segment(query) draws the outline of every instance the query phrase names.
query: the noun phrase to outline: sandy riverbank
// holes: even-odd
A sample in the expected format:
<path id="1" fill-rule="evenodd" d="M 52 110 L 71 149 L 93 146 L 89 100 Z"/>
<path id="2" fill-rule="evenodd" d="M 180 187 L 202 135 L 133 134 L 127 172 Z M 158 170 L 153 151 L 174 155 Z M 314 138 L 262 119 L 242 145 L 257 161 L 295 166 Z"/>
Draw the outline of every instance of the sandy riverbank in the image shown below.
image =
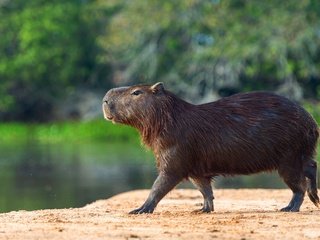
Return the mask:
<path id="1" fill-rule="evenodd" d="M 192 212 L 200 207 L 198 203 L 202 203 L 202 196 L 195 190 L 175 190 L 161 201 L 154 214 L 128 215 L 127 212 L 141 205 L 145 199 L 149 191 L 145 190 L 124 193 L 105 200 L 100 200 L 81 208 L 32 211 L 20 211 L 0 214 L 0 239 L 13 239 L 17 240 L 38 239 L 83 239 L 87 240 L 108 239 L 210 239 L 315 239 L 320 239 L 320 212 L 306 197 L 300 213 L 282 213 L 277 210 L 287 204 L 291 197 L 291 192 L 287 190 L 267 190 L 257 189 L 227 190 L 217 189 L 215 193 L 215 212 L 210 214 L 201 214 Z"/>

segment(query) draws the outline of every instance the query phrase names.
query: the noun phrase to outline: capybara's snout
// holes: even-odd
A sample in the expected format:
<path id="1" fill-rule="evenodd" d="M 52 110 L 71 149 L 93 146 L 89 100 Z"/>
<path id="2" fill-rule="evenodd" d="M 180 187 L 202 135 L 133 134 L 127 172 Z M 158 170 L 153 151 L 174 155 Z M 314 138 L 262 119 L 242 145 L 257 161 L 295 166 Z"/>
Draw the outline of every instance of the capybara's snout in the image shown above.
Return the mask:
<path id="1" fill-rule="evenodd" d="M 114 108 L 114 104 L 112 98 L 112 90 L 109 90 L 106 94 L 103 99 L 102 106 L 103 113 L 106 120 L 111 120 L 113 119 L 112 110 Z"/>

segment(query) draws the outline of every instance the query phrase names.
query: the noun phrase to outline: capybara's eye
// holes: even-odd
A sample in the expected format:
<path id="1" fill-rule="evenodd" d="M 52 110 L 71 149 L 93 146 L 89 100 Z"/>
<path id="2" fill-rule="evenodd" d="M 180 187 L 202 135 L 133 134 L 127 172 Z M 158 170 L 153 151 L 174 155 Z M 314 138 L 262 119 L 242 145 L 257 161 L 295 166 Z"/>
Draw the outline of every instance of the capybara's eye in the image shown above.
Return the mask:
<path id="1" fill-rule="evenodd" d="M 136 90 L 131 93 L 131 94 L 136 96 L 142 94 L 142 91 L 140 90 Z"/>

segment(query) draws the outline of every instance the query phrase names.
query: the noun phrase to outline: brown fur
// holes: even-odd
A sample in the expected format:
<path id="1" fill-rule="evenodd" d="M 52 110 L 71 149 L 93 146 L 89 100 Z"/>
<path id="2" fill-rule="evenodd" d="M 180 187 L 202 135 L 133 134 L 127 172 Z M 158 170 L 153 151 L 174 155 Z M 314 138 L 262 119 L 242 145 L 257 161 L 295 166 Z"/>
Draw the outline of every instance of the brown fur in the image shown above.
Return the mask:
<path id="1" fill-rule="evenodd" d="M 283 97 L 271 93 L 257 92 L 238 94 L 209 103 L 200 105 L 193 105 L 179 98 L 159 84 L 152 85 L 140 85 L 113 89 L 108 92 L 104 99 L 103 109 L 105 117 L 114 122 L 129 125 L 138 129 L 142 137 L 143 143 L 152 149 L 155 155 L 159 172 L 168 178 L 165 182 L 168 186 L 153 190 L 158 193 L 163 188 L 171 188 L 170 182 L 177 182 L 184 178 L 190 178 L 203 194 L 205 199 L 211 194 L 207 179 L 220 175 L 250 174 L 265 171 L 277 170 L 284 180 L 293 191 L 296 198 L 291 201 L 291 211 L 299 210 L 300 206 L 292 207 L 297 201 L 302 203 L 304 192 L 308 187 L 308 194 L 314 195 L 314 204 L 319 204 L 315 188 L 311 190 L 306 181 L 306 171 L 311 171 L 313 175 L 317 164 L 313 161 L 317 140 L 319 135 L 317 125 L 311 116 L 297 104 Z M 170 179 L 174 174 L 176 179 Z M 297 196 L 297 192 L 302 195 Z"/>

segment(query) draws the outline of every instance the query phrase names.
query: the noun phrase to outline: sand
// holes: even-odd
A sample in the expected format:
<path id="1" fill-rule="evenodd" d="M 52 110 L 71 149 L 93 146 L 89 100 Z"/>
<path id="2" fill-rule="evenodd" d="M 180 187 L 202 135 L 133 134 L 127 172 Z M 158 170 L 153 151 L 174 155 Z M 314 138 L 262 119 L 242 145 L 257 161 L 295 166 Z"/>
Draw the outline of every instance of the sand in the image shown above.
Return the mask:
<path id="1" fill-rule="evenodd" d="M 109 239 L 199 239 L 285 239 L 320 239 L 320 211 L 306 198 L 299 213 L 283 213 L 278 210 L 289 202 L 291 195 L 290 190 L 272 190 L 256 189 L 228 190 L 216 189 L 215 194 L 215 212 L 209 214 L 194 212 L 201 207 L 202 198 L 197 190 L 174 190 L 161 201 L 153 214 L 132 215 L 126 214 L 132 209 L 140 206 L 144 201 L 149 191 L 143 190 L 127 192 L 105 200 L 99 200 L 82 208 L 29 211 L 17 211 L 0 214 L 0 239 L 13 239 L 17 240 L 38 239 L 82 239 L 86 240 Z"/>

